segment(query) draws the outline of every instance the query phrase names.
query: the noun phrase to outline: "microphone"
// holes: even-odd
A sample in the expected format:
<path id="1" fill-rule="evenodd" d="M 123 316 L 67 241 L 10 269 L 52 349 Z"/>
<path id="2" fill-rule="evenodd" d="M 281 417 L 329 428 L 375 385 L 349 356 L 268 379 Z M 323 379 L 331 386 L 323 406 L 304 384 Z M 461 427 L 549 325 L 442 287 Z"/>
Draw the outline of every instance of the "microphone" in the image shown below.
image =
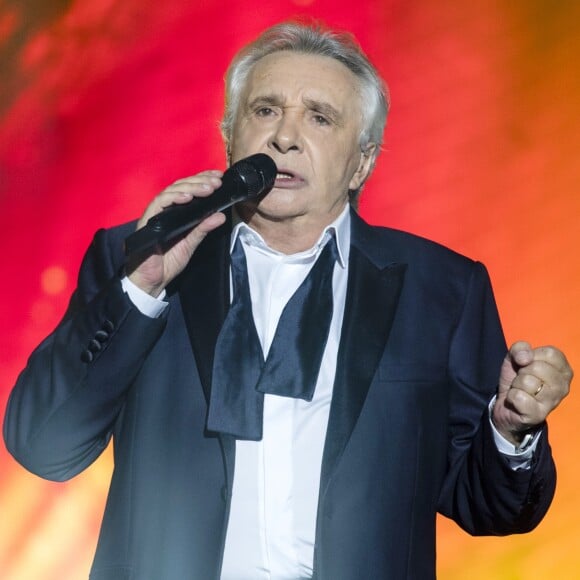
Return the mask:
<path id="1" fill-rule="evenodd" d="M 158 214 L 150 218 L 144 227 L 136 231 L 125 239 L 125 255 L 143 253 L 171 240 L 192 229 L 207 217 L 212 214 L 227 208 L 236 203 L 268 193 L 272 188 L 276 178 L 277 168 L 273 160 L 266 154 L 258 153 L 238 161 L 224 172 L 222 179 L 222 185 L 207 197 L 196 198 L 185 204 L 176 204 L 166 208 Z"/>

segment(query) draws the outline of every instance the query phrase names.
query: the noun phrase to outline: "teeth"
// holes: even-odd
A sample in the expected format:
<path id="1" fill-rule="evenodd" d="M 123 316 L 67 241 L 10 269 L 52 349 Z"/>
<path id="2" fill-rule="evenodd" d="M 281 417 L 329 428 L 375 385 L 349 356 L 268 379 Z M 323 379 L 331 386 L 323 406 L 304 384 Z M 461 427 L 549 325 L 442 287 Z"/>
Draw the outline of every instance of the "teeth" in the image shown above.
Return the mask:
<path id="1" fill-rule="evenodd" d="M 277 179 L 292 179 L 293 176 L 291 174 L 285 173 L 277 173 L 276 178 Z"/>

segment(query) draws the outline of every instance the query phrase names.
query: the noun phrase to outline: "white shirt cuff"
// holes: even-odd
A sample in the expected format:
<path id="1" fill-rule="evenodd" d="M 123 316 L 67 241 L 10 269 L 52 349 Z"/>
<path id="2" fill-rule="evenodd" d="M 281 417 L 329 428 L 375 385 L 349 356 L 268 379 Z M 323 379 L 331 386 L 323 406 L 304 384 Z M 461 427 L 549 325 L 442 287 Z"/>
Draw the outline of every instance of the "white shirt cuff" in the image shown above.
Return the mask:
<path id="1" fill-rule="evenodd" d="M 136 285 L 126 276 L 121 279 L 122 288 L 136 308 L 143 314 L 151 318 L 156 318 L 160 316 L 169 304 L 164 300 L 166 294 L 164 289 L 157 298 L 153 297 L 141 289 Z"/>

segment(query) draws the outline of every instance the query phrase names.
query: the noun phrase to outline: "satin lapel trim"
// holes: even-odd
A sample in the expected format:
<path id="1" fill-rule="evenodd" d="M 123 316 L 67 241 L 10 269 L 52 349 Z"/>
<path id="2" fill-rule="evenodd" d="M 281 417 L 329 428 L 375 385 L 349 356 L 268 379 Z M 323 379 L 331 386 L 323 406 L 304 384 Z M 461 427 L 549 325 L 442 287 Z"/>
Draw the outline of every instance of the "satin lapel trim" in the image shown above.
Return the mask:
<path id="1" fill-rule="evenodd" d="M 335 468 L 347 444 L 359 416 L 378 364 L 383 354 L 392 325 L 404 279 L 406 264 L 391 264 L 383 269 L 376 266 L 355 246 L 351 246 L 349 264 L 349 277 L 343 326 L 339 348 L 337 368 L 321 471 L 321 494 L 325 491 Z"/>
<path id="2" fill-rule="evenodd" d="M 229 306 L 229 264 L 230 260 L 229 249 L 231 228 L 223 226 L 209 234 L 196 251 L 189 264 L 176 282 L 185 321 L 203 388 L 206 401 L 209 401 L 215 345 Z"/>

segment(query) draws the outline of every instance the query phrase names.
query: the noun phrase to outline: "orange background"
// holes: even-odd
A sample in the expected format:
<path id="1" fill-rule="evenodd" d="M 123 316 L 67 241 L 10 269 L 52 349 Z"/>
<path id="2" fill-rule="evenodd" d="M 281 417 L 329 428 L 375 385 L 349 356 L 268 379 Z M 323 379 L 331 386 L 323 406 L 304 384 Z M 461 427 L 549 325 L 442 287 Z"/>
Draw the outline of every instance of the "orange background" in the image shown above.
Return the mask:
<path id="1" fill-rule="evenodd" d="M 369 222 L 393 226 L 427 236 L 484 262 L 490 270 L 508 341 L 524 338 L 538 344 L 554 343 L 564 349 L 575 368 L 580 369 L 579 291 L 580 139 L 580 3 L 573 0 L 550 2 L 539 0 L 358 0 L 279 0 L 260 3 L 174 0 L 0 1 L 0 234 L 3 249 L 0 351 L 0 410 L 29 352 L 58 322 L 73 288 L 79 263 L 95 229 L 137 217 L 151 197 L 171 181 L 207 168 L 225 166 L 217 126 L 222 108 L 222 74 L 235 51 L 265 27 L 293 15 L 309 15 L 354 32 L 391 87 L 393 105 L 380 164 L 362 196 L 361 213 Z M 24 472 L 0 445 L 0 578 L 4 580 L 75 580 L 87 578 L 112 465 L 110 450 L 84 474 L 65 484 L 48 483 Z M 438 576 L 443 580 L 580 578 L 580 499 L 576 483 L 580 476 L 575 431 L 580 404 L 574 392 L 551 419 L 551 439 L 559 470 L 559 487 L 550 513 L 534 533 L 506 538 L 470 538 L 448 521 L 439 521 Z"/>

